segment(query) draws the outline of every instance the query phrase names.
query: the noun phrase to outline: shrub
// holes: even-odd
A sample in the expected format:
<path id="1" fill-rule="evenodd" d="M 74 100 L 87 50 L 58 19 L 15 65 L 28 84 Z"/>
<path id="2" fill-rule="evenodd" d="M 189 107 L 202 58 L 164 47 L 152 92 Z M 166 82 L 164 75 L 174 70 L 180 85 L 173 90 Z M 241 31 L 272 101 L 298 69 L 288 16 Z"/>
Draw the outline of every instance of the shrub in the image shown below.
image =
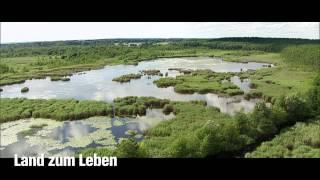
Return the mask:
<path id="1" fill-rule="evenodd" d="M 249 86 L 251 89 L 256 89 L 257 88 L 257 84 L 255 83 L 250 83 Z"/>
<path id="2" fill-rule="evenodd" d="M 57 76 L 53 76 L 49 79 L 52 81 L 59 81 L 63 79 L 62 77 Z"/>
<path id="3" fill-rule="evenodd" d="M 218 124 L 214 123 L 209 123 L 205 125 L 205 126 L 198 130 L 197 134 L 198 136 L 201 140 L 200 150 L 202 155 L 205 156 L 217 155 L 240 150 L 246 142 L 246 139 L 242 136 L 241 136 L 239 131 L 234 124 L 228 123 L 222 123 Z"/>
<path id="4" fill-rule="evenodd" d="M 21 90 L 22 93 L 28 92 L 29 90 L 29 88 L 27 87 L 23 87 Z"/>
<path id="5" fill-rule="evenodd" d="M 180 81 L 174 78 L 168 77 L 165 78 L 161 78 L 155 81 L 154 80 L 154 84 L 156 84 L 156 86 L 162 88 L 172 86 L 174 86 Z"/>
<path id="6" fill-rule="evenodd" d="M 295 94 L 282 98 L 280 98 L 279 101 L 280 101 L 279 103 L 288 115 L 287 117 L 289 121 L 300 121 L 306 119 L 310 116 L 310 109 L 305 100 L 306 99 L 303 99 L 301 95 Z"/>
<path id="7" fill-rule="evenodd" d="M 172 104 L 166 104 L 163 109 L 163 113 L 167 115 L 174 111 L 174 108 Z"/>
<path id="8" fill-rule="evenodd" d="M 126 74 L 128 75 L 123 75 L 119 77 L 111 79 L 113 80 L 111 81 L 116 81 L 122 83 L 126 82 L 130 82 L 132 78 L 133 79 L 140 79 L 142 75 L 140 74 Z"/>
<path id="9" fill-rule="evenodd" d="M 174 87 L 174 91 L 178 93 L 187 94 L 193 94 L 195 91 L 195 89 L 183 84 L 178 84 Z"/>
<path id="10" fill-rule="evenodd" d="M 63 81 L 70 81 L 70 78 L 64 78 L 60 79 Z"/>
<path id="11" fill-rule="evenodd" d="M 142 147 L 141 149 L 139 145 L 135 140 L 131 138 L 129 139 L 122 139 L 119 144 L 118 144 L 116 149 L 114 152 L 114 153 L 117 157 L 124 158 L 135 158 L 146 157 L 146 152 L 142 150 L 144 149 Z"/>
<path id="12" fill-rule="evenodd" d="M 177 158 L 186 157 L 196 157 L 200 156 L 199 152 L 199 148 L 200 142 L 198 138 L 193 135 L 191 135 L 187 134 L 189 135 L 180 136 L 173 141 L 170 146 L 169 149 L 170 156 Z"/>
<path id="13" fill-rule="evenodd" d="M 262 92 L 251 90 L 250 92 L 245 94 L 244 97 L 244 99 L 248 100 L 256 98 L 261 98 L 263 94 L 262 93 Z"/>

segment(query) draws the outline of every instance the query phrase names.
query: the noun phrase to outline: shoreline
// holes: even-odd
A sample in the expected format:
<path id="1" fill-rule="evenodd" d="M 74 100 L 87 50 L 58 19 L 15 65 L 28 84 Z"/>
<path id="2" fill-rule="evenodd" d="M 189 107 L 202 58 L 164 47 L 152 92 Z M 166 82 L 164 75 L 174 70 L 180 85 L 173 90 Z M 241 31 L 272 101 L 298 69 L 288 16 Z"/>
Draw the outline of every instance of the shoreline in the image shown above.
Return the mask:
<path id="1" fill-rule="evenodd" d="M 245 62 L 241 60 L 233 59 L 231 60 L 222 56 L 214 56 L 199 54 L 195 54 L 193 55 L 182 55 L 164 56 L 160 56 L 155 58 L 137 59 L 131 62 L 125 63 L 100 63 L 102 62 L 95 64 L 85 64 L 73 65 L 65 67 L 60 67 L 45 70 L 41 70 L 34 73 L 40 73 L 38 74 L 27 74 L 25 75 L 21 74 L 15 77 L 13 74 L 13 78 L 8 77 L 8 78 L 5 77 L 9 75 L 6 75 L 1 77 L 0 84 L 0 88 L 4 86 L 16 84 L 21 84 L 25 82 L 26 80 L 39 79 L 44 79 L 48 77 L 52 77 L 55 76 L 60 77 L 71 76 L 75 74 L 92 70 L 102 69 L 106 66 L 121 65 L 121 64 L 126 65 L 137 65 L 139 62 L 155 60 L 165 58 L 171 58 L 192 57 L 203 57 L 216 58 L 220 58 L 224 61 L 233 62 L 246 63 L 250 62 L 263 63 L 274 64 L 270 62 L 265 62 L 253 60 L 246 60 Z"/>

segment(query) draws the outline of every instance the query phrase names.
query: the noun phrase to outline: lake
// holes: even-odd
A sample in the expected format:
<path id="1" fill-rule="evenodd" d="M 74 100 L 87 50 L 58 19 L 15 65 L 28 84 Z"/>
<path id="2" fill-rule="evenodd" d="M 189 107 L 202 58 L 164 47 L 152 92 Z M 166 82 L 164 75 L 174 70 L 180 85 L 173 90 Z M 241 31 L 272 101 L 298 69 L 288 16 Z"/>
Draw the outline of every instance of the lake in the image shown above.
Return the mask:
<path id="1" fill-rule="evenodd" d="M 163 99 L 167 99 L 179 101 L 201 100 L 206 101 L 209 106 L 214 106 L 220 108 L 221 112 L 232 114 L 237 111 L 243 108 L 245 112 L 251 111 L 257 100 L 245 100 L 242 96 L 226 97 L 222 97 L 212 93 L 204 94 L 181 94 L 174 92 L 173 87 L 163 88 L 157 88 L 153 81 L 159 79 L 161 76 L 142 76 L 142 78 L 133 80 L 127 83 L 121 83 L 112 81 L 113 78 L 132 73 L 138 73 L 143 70 L 154 69 L 160 70 L 163 74 L 168 73 L 169 78 L 179 75 L 178 71 L 167 69 L 174 68 L 179 68 L 196 70 L 197 69 L 210 69 L 216 72 L 236 72 L 245 71 L 249 69 L 256 70 L 264 67 L 265 63 L 257 63 L 253 62 L 245 63 L 228 62 L 218 58 L 202 57 L 197 57 L 189 58 L 164 58 L 148 61 L 141 62 L 137 65 L 123 65 L 107 66 L 101 69 L 77 73 L 70 77 L 70 81 L 65 82 L 61 81 L 50 81 L 51 78 L 27 80 L 26 83 L 2 86 L 3 92 L 1 92 L 1 97 L 7 97 L 11 98 L 15 97 L 36 98 L 42 98 L 46 99 L 55 98 L 59 99 L 72 98 L 80 100 L 100 100 L 108 102 L 112 102 L 116 97 L 135 96 L 151 96 Z M 238 86 L 245 92 L 249 90 L 249 80 L 240 81 L 238 77 L 231 77 L 231 81 Z M 29 87 L 29 92 L 25 93 L 21 93 L 22 87 Z"/>
<path id="2" fill-rule="evenodd" d="M 72 98 L 80 100 L 100 100 L 112 103 L 115 98 L 129 96 L 151 96 L 163 99 L 168 99 L 176 101 L 182 101 L 201 100 L 206 101 L 208 106 L 218 107 L 220 111 L 231 115 L 242 109 L 247 113 L 252 110 L 259 99 L 244 100 L 243 96 L 223 97 L 213 93 L 203 94 L 181 94 L 174 92 L 173 87 L 163 88 L 159 88 L 152 82 L 161 76 L 142 76 L 141 79 L 134 79 L 127 83 L 121 83 L 112 81 L 113 78 L 132 73 L 138 73 L 143 70 L 158 69 L 164 74 L 168 73 L 168 77 L 174 77 L 181 74 L 177 71 L 173 70 L 169 70 L 170 68 L 197 69 L 210 69 L 216 72 L 237 72 L 249 70 L 256 70 L 262 68 L 268 64 L 255 62 L 243 63 L 227 62 L 217 58 L 201 57 L 191 58 L 187 58 L 164 58 L 141 62 L 137 65 L 123 65 L 107 66 L 102 69 L 88 71 L 74 74 L 70 77 L 70 81 L 51 81 L 50 78 L 28 80 L 21 84 L 2 86 L 1 97 L 12 98 L 16 97 L 35 98 L 42 98 L 47 99 L 54 98 L 61 99 Z M 1 145 L 0 149 L 1 157 L 12 157 L 16 153 L 20 156 L 35 156 L 41 153 L 52 156 L 74 155 L 76 152 L 86 148 L 96 148 L 105 147 L 114 148 L 121 138 L 126 138 L 131 137 L 139 141 L 143 139 L 143 132 L 147 129 L 156 125 L 162 121 L 169 120 L 174 118 L 174 114 L 164 115 L 161 109 L 148 109 L 146 115 L 131 118 L 109 117 L 92 117 L 87 119 L 61 122 L 48 119 L 24 119 L 1 124 Z M 236 75 L 230 80 L 246 92 L 250 90 L 249 85 L 251 80 L 247 79 L 241 80 Z M 22 87 L 29 87 L 29 92 L 25 93 L 21 93 Z"/>

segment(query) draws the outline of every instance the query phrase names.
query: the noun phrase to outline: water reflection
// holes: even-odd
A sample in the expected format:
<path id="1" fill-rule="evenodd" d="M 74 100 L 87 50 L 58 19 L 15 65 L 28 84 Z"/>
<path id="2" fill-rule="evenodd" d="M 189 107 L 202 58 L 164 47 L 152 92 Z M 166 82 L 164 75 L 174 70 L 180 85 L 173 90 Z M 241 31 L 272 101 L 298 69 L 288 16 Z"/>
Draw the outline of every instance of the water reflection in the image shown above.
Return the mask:
<path id="1" fill-rule="evenodd" d="M 230 105 L 226 102 L 234 101 L 233 99 L 220 97 L 214 94 L 208 94 L 204 95 L 196 94 L 188 95 L 175 93 L 172 87 L 166 88 L 159 88 L 154 85 L 152 81 L 159 79 L 159 76 L 151 76 L 151 79 L 144 76 L 140 79 L 133 80 L 128 83 L 120 83 L 112 81 L 113 77 L 118 77 L 125 74 L 133 73 L 137 73 L 142 70 L 149 69 L 158 69 L 164 74 L 168 73 L 168 76 L 174 77 L 179 74 L 177 71 L 169 71 L 168 68 L 201 69 L 210 69 L 217 72 L 240 72 L 241 70 L 245 71 L 249 69 L 256 69 L 263 68 L 264 63 L 253 63 L 255 62 L 243 63 L 227 62 L 217 58 L 199 57 L 194 58 L 166 58 L 142 62 L 136 66 L 130 65 L 125 65 L 107 66 L 103 69 L 88 71 L 84 73 L 78 73 L 70 77 L 71 81 L 66 82 L 56 81 L 52 82 L 49 78 L 40 80 L 27 80 L 25 83 L 5 86 L 2 87 L 1 97 L 15 97 L 38 98 L 44 98 L 48 99 L 53 98 L 69 98 L 82 99 L 101 100 L 111 102 L 117 97 L 134 96 L 153 96 L 159 98 L 163 98 L 180 101 L 201 100 L 205 100 L 208 104 L 213 105 L 221 109 L 222 112 L 234 112 L 233 107 L 243 106 L 246 109 L 250 108 L 254 102 L 241 99 L 241 103 Z M 246 82 L 239 83 L 237 79 L 233 77 L 232 81 L 245 91 L 249 89 Z M 21 88 L 26 86 L 29 87 L 29 93 L 20 93 Z"/>
<path id="2" fill-rule="evenodd" d="M 32 146 L 29 144 L 24 140 L 19 140 L 18 142 L 11 144 L 3 148 L 0 152 L 0 157 L 3 158 L 12 158 L 16 154 L 19 156 L 36 156 L 40 154 L 40 153 L 44 153 L 43 149 L 39 146 Z"/>
<path id="3" fill-rule="evenodd" d="M 62 126 L 55 128 L 50 136 L 54 139 L 60 141 L 58 142 L 64 143 L 68 141 L 68 139 L 73 138 L 78 138 L 89 134 L 89 133 L 93 132 L 98 129 L 96 128 L 94 128 L 87 124 L 84 124 L 80 121 L 75 121 L 71 122 L 66 122 L 62 124 Z"/>
<path id="4" fill-rule="evenodd" d="M 242 90 L 245 92 L 251 91 L 250 90 L 250 80 L 248 79 L 241 79 L 237 76 L 232 76 L 234 77 L 231 77 L 230 81 L 236 85 Z"/>
<path id="5" fill-rule="evenodd" d="M 174 118 L 173 114 L 166 115 L 162 113 L 162 109 L 147 109 L 145 116 L 140 116 L 133 118 L 125 118 L 93 117 L 88 119 L 82 120 L 59 122 L 53 120 L 35 119 L 21 120 L 1 124 L 1 140 L 5 140 L 18 138 L 5 144 L 1 144 L 0 157 L 13 157 L 15 153 L 21 156 L 36 156 L 42 153 L 46 156 L 69 156 L 73 155 L 77 152 L 86 148 L 90 148 L 107 147 L 114 148 L 115 144 L 122 138 L 127 138 L 132 137 L 139 141 L 143 139 L 143 132 L 147 129 L 153 127 L 162 121 L 168 120 Z M 43 129 L 39 129 L 36 133 L 26 136 L 22 136 L 21 132 L 27 129 L 34 121 L 39 121 L 39 123 L 49 123 Z M 136 134 L 130 135 L 127 131 L 133 131 Z M 20 127 L 15 129 L 15 126 L 12 126 L 13 123 Z"/>
<path id="6" fill-rule="evenodd" d="M 118 117 L 112 118 L 112 123 L 113 125 L 111 129 L 112 133 L 115 137 L 118 142 L 120 138 L 125 138 L 134 137 L 137 141 L 142 140 L 142 135 L 144 131 L 158 124 L 162 121 L 168 120 L 173 118 L 174 116 L 172 113 L 168 115 L 166 115 L 162 113 L 162 109 L 147 109 L 146 114 L 145 116 L 138 116 L 135 118 L 122 118 Z M 132 135 L 128 134 L 128 130 L 129 132 L 130 130 L 135 132 L 136 135 Z"/>

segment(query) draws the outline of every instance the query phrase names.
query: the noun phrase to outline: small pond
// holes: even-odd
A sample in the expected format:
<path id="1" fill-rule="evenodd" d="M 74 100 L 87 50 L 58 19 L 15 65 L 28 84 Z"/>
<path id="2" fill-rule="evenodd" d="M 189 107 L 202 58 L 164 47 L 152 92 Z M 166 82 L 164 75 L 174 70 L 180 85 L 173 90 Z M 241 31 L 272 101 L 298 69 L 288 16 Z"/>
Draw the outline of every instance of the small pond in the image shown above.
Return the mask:
<path id="1" fill-rule="evenodd" d="M 147 129 L 152 127 L 163 121 L 174 118 L 174 114 L 165 115 L 162 113 L 162 109 L 147 109 L 146 115 L 133 118 L 120 118 L 116 117 L 112 118 L 108 117 L 92 117 L 87 119 L 61 122 L 48 119 L 24 119 L 1 124 L 1 136 L 0 157 L 13 157 L 15 153 L 21 156 L 36 156 L 42 153 L 46 156 L 68 156 L 73 155 L 77 152 L 86 148 L 98 148 L 103 147 L 114 148 L 121 138 L 127 138 L 131 137 L 139 141 L 143 138 L 143 132 Z"/>

